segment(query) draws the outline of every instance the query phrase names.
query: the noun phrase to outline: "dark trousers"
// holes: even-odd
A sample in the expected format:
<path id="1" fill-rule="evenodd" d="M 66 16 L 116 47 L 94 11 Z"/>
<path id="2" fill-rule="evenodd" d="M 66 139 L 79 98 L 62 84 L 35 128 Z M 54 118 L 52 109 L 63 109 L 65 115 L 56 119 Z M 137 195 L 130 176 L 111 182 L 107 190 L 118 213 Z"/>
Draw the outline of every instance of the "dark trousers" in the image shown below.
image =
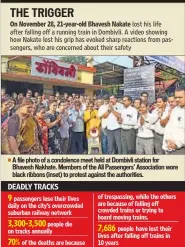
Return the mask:
<path id="1" fill-rule="evenodd" d="M 121 129 L 117 129 L 113 130 L 107 130 L 108 145 L 108 149 L 110 153 L 110 154 L 114 154 L 119 153 L 117 154 L 122 154 L 121 136 Z"/>
<path id="2" fill-rule="evenodd" d="M 70 126 L 69 131 L 69 140 L 68 147 L 67 154 L 71 154 L 71 137 L 72 133 L 72 129 Z"/>
<path id="3" fill-rule="evenodd" d="M 135 154 L 135 148 L 136 144 L 135 146 L 136 140 L 136 133 L 134 129 L 126 130 L 122 129 L 121 131 L 121 135 L 122 149 L 122 154 Z"/>
<path id="4" fill-rule="evenodd" d="M 109 154 L 108 147 L 107 131 L 107 130 L 108 129 L 102 129 L 101 132 L 101 140 L 102 150 L 102 154 Z"/>
<path id="5" fill-rule="evenodd" d="M 62 154 L 67 154 L 69 143 L 69 138 L 61 138 L 61 142 Z"/>
<path id="6" fill-rule="evenodd" d="M 164 154 L 163 149 L 162 151 L 163 139 L 163 135 L 161 135 L 155 132 L 154 135 L 154 140 L 155 154 L 159 155 Z"/>
<path id="7" fill-rule="evenodd" d="M 71 137 L 71 154 L 82 154 L 84 153 L 83 144 L 83 140 L 84 132 L 73 132 L 72 130 Z"/>

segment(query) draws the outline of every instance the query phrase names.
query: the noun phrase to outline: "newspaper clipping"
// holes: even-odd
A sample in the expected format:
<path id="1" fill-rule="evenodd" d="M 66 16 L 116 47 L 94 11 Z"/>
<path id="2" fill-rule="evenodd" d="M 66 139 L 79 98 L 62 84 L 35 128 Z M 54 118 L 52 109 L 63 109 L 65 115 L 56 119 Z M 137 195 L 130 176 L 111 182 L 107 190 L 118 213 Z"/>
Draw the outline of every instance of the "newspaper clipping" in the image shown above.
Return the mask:
<path id="1" fill-rule="evenodd" d="M 185 203 L 185 74 L 184 3 L 13 3 L 3 2 L 1 6 L 1 159 L 1 247 L 26 246 L 84 246 L 88 247 L 107 246 L 143 247 L 152 246 L 185 247 L 185 215 L 184 211 Z"/>

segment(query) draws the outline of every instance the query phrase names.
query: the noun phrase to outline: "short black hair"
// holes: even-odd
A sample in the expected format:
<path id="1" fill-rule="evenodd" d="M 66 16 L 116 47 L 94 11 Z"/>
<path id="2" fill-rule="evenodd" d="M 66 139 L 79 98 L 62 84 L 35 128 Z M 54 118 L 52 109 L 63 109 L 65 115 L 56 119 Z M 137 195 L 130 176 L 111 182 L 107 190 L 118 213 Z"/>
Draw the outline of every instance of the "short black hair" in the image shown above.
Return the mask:
<path id="1" fill-rule="evenodd" d="M 144 91 L 142 92 L 141 92 L 140 96 L 143 96 L 141 95 L 146 94 L 148 98 L 149 95 L 148 92 Z"/>
<path id="2" fill-rule="evenodd" d="M 162 99 L 163 102 L 167 102 L 168 100 L 168 96 L 165 94 L 159 94 L 157 97 L 157 99 Z"/>
<path id="3" fill-rule="evenodd" d="M 110 98 L 111 97 L 113 97 L 117 99 L 117 95 L 112 94 L 108 97 Z"/>
<path id="4" fill-rule="evenodd" d="M 185 91 L 185 83 L 182 84 L 178 87 L 177 87 L 175 91 Z"/>
<path id="5" fill-rule="evenodd" d="M 46 109 L 44 104 L 39 104 L 41 105 L 37 105 L 36 112 L 38 113 L 42 110 L 44 109 L 45 111 Z"/>
<path id="6" fill-rule="evenodd" d="M 144 100 L 143 102 L 142 100 L 141 105 L 145 105 L 147 107 L 150 105 L 146 102 Z"/>
<path id="7" fill-rule="evenodd" d="M 140 101 L 140 105 L 142 101 L 141 98 L 136 98 L 135 97 L 134 102 L 137 101 L 135 100 Z"/>
<path id="8" fill-rule="evenodd" d="M 64 104 L 67 102 L 63 99 L 61 100 L 59 105 Z"/>
<path id="9" fill-rule="evenodd" d="M 103 100 L 108 100 L 109 98 L 108 94 L 106 94 L 103 96 Z"/>
<path id="10" fill-rule="evenodd" d="M 170 97 L 175 97 L 175 94 L 173 93 L 171 93 L 167 96 Z"/>
<path id="11" fill-rule="evenodd" d="M 127 98 L 131 103 L 132 101 L 132 97 L 128 95 L 124 95 L 123 98 Z"/>

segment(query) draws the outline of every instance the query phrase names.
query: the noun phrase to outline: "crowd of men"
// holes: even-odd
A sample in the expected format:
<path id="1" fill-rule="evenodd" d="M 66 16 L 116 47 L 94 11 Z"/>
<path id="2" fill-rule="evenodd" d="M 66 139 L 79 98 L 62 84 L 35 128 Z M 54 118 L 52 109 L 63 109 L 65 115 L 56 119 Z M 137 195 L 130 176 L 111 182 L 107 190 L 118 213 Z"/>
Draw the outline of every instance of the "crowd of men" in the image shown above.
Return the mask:
<path id="1" fill-rule="evenodd" d="M 88 139 L 91 138 L 91 130 L 95 127 L 98 131 L 102 154 L 168 154 L 185 154 L 185 85 L 181 85 L 175 90 L 174 94 L 169 95 L 163 94 L 158 95 L 155 102 L 150 104 L 147 92 L 142 92 L 140 97 L 133 100 L 129 95 L 125 95 L 120 99 L 113 95 L 109 96 L 105 95 L 101 97 L 92 97 L 85 95 L 80 95 L 74 94 L 70 95 L 57 93 L 48 97 L 44 94 L 40 95 L 36 91 L 33 96 L 32 90 L 27 90 L 26 96 L 22 93 L 17 94 L 7 95 L 5 89 L 1 89 L 1 123 L 2 153 L 9 154 L 87 154 L 88 150 Z"/>

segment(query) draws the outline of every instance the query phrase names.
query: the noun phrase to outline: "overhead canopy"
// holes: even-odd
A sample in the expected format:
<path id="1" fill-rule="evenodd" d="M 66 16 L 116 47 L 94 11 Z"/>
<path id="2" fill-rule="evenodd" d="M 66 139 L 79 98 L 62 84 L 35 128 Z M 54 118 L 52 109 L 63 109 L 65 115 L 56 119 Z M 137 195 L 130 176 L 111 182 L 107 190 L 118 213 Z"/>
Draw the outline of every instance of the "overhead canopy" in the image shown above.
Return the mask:
<path id="1" fill-rule="evenodd" d="M 185 62 L 182 60 L 175 56 L 146 56 L 156 61 L 157 62 L 158 62 L 172 68 L 177 70 L 178 71 L 182 73 L 185 73 Z"/>
<path id="2" fill-rule="evenodd" d="M 124 70 L 126 67 L 109 62 L 105 62 L 94 66 L 96 68 L 96 72 L 94 75 L 94 84 L 105 85 L 122 84 L 124 83 Z"/>
<path id="3" fill-rule="evenodd" d="M 14 73 L 1 73 L 1 76 L 2 80 L 15 81 L 22 82 L 26 82 L 42 84 L 45 82 L 50 82 L 55 85 L 62 86 L 68 86 L 72 87 L 89 89 L 94 90 L 98 90 L 103 89 L 108 87 L 105 86 L 88 84 L 89 83 L 83 83 L 75 81 L 76 82 L 71 81 L 55 79 L 50 78 L 46 78 L 35 76 L 18 74 Z"/>

